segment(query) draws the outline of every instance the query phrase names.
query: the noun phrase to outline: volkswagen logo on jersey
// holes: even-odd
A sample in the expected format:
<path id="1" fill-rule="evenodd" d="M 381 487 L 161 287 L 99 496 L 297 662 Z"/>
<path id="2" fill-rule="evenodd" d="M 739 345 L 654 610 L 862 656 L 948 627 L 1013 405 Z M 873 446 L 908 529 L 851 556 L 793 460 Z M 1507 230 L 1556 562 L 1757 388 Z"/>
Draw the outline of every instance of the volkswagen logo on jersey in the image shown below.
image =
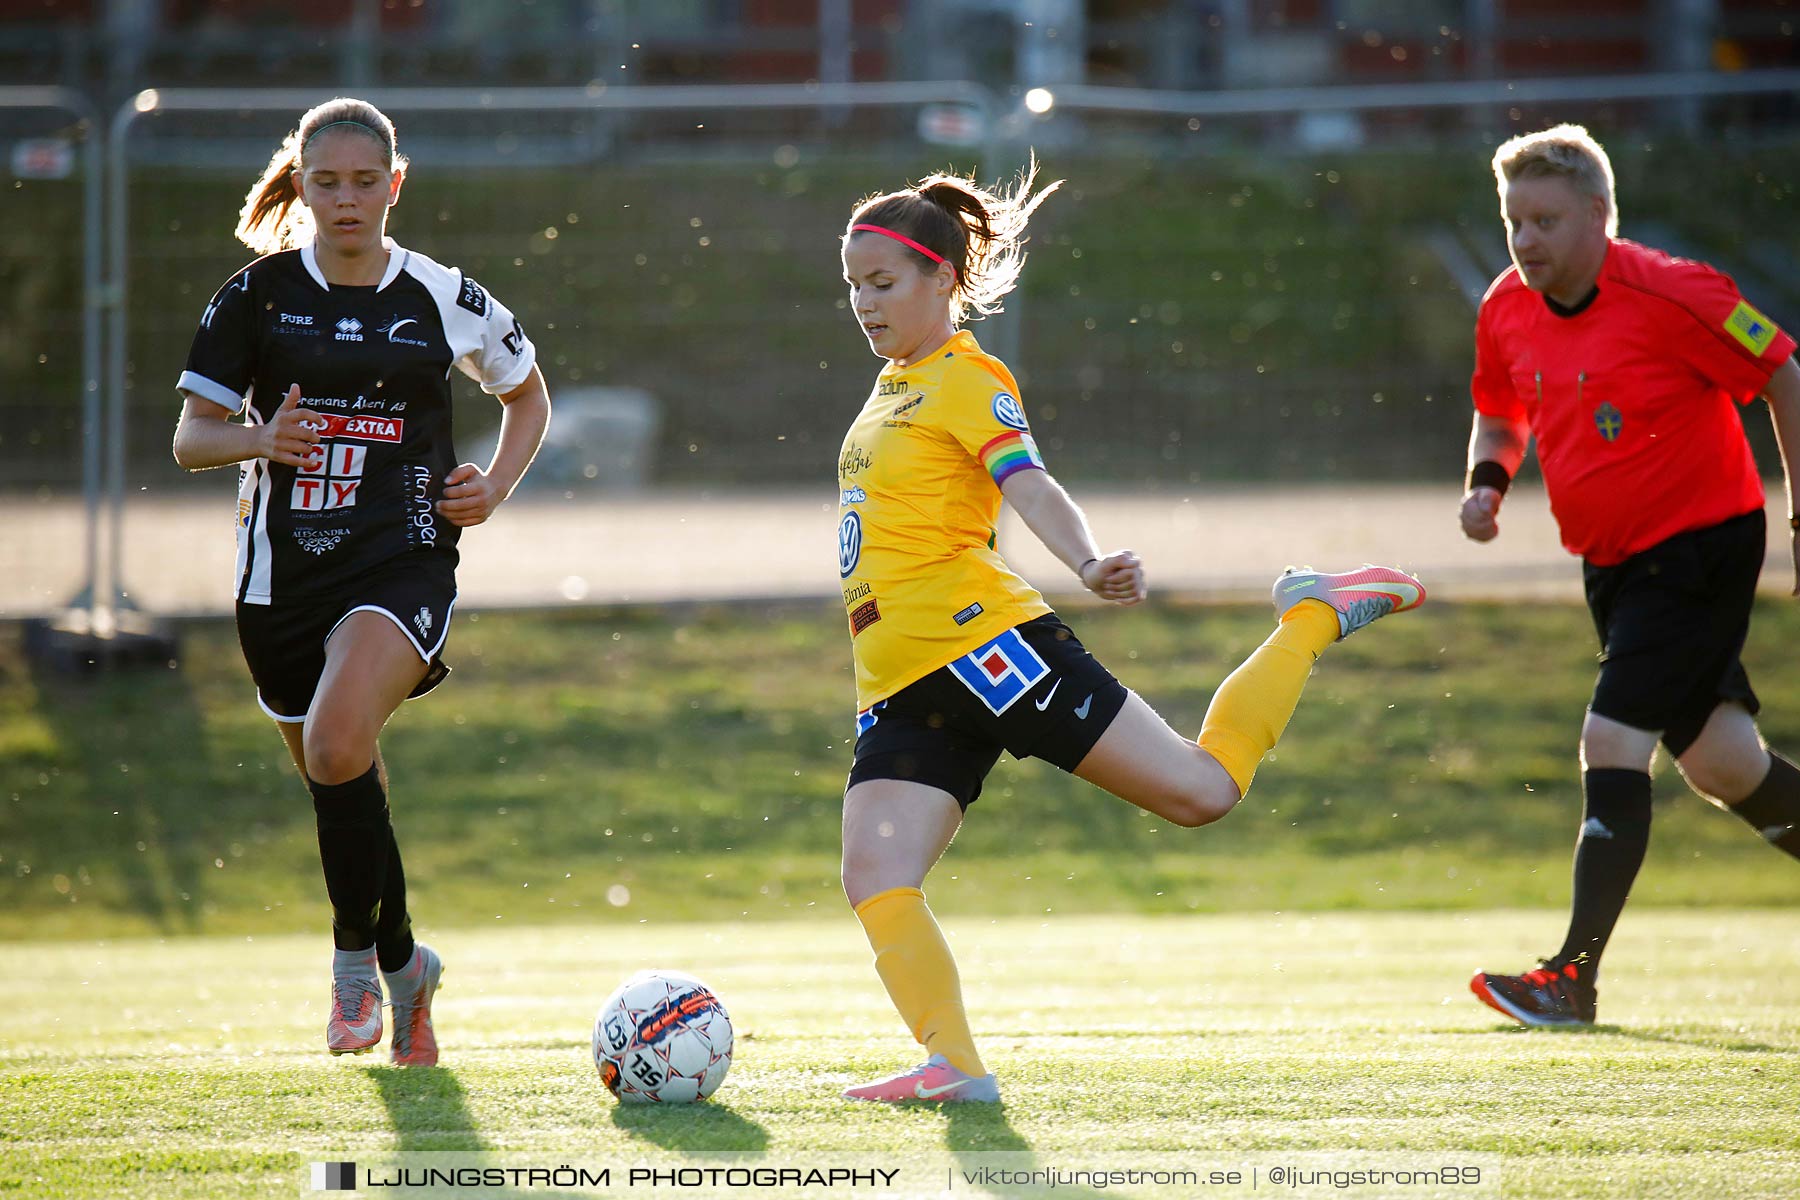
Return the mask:
<path id="1" fill-rule="evenodd" d="M 995 417 L 1002 425 L 1021 431 L 1028 431 L 1029 427 L 1019 401 L 1009 393 L 1003 391 L 995 394 L 992 401 L 992 410 Z"/>
<path id="2" fill-rule="evenodd" d="M 854 571 L 859 561 L 862 541 L 862 524 L 860 514 L 853 510 L 845 514 L 840 524 L 838 532 L 838 541 L 840 564 L 840 577 L 847 577 Z"/>

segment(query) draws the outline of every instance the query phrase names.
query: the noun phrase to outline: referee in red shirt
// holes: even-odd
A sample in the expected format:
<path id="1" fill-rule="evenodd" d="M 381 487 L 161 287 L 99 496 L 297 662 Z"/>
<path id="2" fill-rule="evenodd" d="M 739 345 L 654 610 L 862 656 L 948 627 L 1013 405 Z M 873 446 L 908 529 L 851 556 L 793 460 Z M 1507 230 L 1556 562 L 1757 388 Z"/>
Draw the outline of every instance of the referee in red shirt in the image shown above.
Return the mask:
<path id="1" fill-rule="evenodd" d="M 1618 238 L 1613 176 L 1605 151 L 1581 127 L 1566 125 L 1507 141 L 1492 159 L 1514 265 L 1489 287 L 1477 319 L 1470 471 L 1459 518 L 1466 536 L 1485 543 L 1497 536 L 1501 501 L 1533 438 L 1564 547 L 1583 558 L 1586 596 L 1599 636 L 1601 666 L 1582 730 L 1581 757 L 1585 810 L 1576 848 L 1571 922 L 1561 949 L 1523 976 L 1477 973 L 1470 987 L 1484 1003 L 1528 1025 L 1582 1025 L 1594 1022 L 1598 964 L 1645 854 L 1651 818 L 1650 760 L 1660 739 L 1694 792 L 1741 817 L 1774 846 L 1800 858 L 1800 768 L 1765 746 L 1753 717 L 1759 706 L 1740 658 L 1766 544 L 1763 490 L 1735 405 L 1767 399 L 1786 468 L 1790 514 L 1800 453 L 1800 370 L 1794 362 L 1795 341 L 1740 296 L 1732 280 L 1712 268 Z M 1795 518 L 1796 589 L 1800 596 L 1800 518 Z"/>

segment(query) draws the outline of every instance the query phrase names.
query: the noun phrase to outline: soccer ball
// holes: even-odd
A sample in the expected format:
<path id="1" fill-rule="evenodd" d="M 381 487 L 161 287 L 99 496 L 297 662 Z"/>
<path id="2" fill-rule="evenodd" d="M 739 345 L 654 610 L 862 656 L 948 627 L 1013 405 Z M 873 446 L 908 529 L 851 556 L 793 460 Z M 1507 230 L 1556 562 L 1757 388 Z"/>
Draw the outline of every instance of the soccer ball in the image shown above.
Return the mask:
<path id="1" fill-rule="evenodd" d="M 724 1079 L 732 1060 L 733 1030 L 724 1006 L 706 986 L 690 975 L 668 970 L 646 970 L 631 977 L 609 996 L 599 1010 L 592 1032 L 592 1056 L 603 1083 L 623 1103 L 686 1103 L 710 1097 Z"/>

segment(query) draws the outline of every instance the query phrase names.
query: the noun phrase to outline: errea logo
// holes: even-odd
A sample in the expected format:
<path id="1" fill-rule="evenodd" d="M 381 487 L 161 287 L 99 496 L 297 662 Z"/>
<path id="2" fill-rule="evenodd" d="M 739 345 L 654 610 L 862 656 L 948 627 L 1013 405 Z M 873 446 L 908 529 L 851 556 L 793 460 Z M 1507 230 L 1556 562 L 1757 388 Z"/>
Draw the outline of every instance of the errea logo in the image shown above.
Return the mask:
<path id="1" fill-rule="evenodd" d="M 335 325 L 337 332 L 335 336 L 337 341 L 353 341 L 360 342 L 364 340 L 362 333 L 362 323 L 357 318 L 351 317 L 339 318 Z"/>

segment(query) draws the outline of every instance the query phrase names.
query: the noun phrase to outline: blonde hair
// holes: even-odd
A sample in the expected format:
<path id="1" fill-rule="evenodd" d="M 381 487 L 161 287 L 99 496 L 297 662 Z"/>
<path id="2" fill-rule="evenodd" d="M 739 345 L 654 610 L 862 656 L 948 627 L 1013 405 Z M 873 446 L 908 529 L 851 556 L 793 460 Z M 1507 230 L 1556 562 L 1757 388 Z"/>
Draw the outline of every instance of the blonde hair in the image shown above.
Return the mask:
<path id="1" fill-rule="evenodd" d="M 950 301 L 951 322 L 960 325 L 972 312 L 977 318 L 1002 311 L 1001 301 L 1016 285 L 1026 258 L 1024 233 L 1029 219 L 1039 204 L 1062 184 L 1060 179 L 1033 193 L 1038 167 L 1034 156 L 1010 188 L 984 189 L 967 176 L 939 172 L 902 191 L 871 195 L 858 202 L 849 223 L 875 225 L 910 238 L 939 256 L 955 270 L 955 282 Z M 909 247 L 906 251 L 925 274 L 935 271 L 939 263 Z M 843 241 L 858 234 L 848 228 Z"/>
<path id="2" fill-rule="evenodd" d="M 1507 184 L 1516 179 L 1554 176 L 1566 179 L 1580 192 L 1601 198 L 1607 215 L 1606 232 L 1609 237 L 1617 235 L 1618 221 L 1614 174 L 1607 153 L 1583 126 L 1571 124 L 1561 124 L 1552 128 L 1512 138 L 1498 148 L 1492 160 L 1498 190 L 1503 204 Z"/>
<path id="3" fill-rule="evenodd" d="M 292 175 L 303 166 L 305 148 L 316 136 L 332 127 L 361 132 L 376 140 L 382 149 L 384 162 L 390 172 L 404 172 L 408 160 L 398 153 L 394 125 L 377 107 L 363 100 L 340 96 L 306 111 L 295 130 L 287 135 L 246 197 L 235 232 L 239 240 L 261 255 L 297 247 L 312 233 L 312 221 L 293 186 Z"/>

